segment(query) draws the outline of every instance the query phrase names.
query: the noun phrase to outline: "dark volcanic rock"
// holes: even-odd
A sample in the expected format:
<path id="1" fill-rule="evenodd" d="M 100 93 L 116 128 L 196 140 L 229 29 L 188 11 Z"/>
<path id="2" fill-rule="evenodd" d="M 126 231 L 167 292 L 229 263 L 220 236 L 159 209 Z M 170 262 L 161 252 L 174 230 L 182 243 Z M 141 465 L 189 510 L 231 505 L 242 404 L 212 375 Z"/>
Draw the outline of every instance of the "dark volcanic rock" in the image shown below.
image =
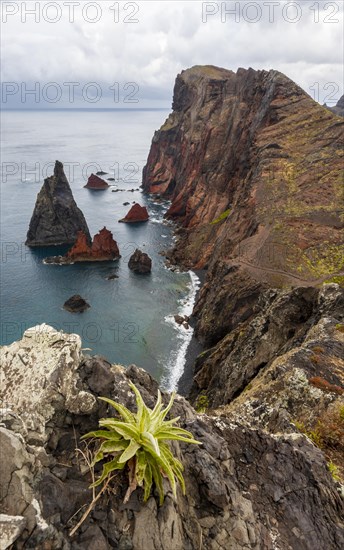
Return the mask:
<path id="1" fill-rule="evenodd" d="M 114 274 L 110 275 L 106 277 L 107 280 L 111 280 L 118 279 L 119 277 L 118 275 Z"/>
<path id="2" fill-rule="evenodd" d="M 98 190 L 104 190 L 108 188 L 109 188 L 109 186 L 107 182 L 97 176 L 93 174 L 91 174 L 86 185 L 84 187 L 89 189 Z"/>
<path id="3" fill-rule="evenodd" d="M 148 221 L 149 217 L 148 211 L 147 211 L 146 207 L 143 207 L 137 203 L 135 203 L 124 218 L 118 221 L 120 222 L 131 223 L 144 222 Z"/>
<path id="4" fill-rule="evenodd" d="M 64 303 L 63 308 L 70 312 L 75 313 L 83 312 L 89 308 L 90 308 L 90 305 L 79 295 L 74 295 L 71 297 Z"/>
<path id="5" fill-rule="evenodd" d="M 77 206 L 67 179 L 64 173 L 62 162 L 56 161 L 54 171 L 54 175 L 46 179 L 37 197 L 36 203 L 27 235 L 26 245 L 33 247 L 40 246 L 46 246 L 75 243 L 78 231 L 83 231 L 86 236 L 87 241 L 90 242 L 90 233 L 85 219 L 82 212 Z"/>
<path id="6" fill-rule="evenodd" d="M 152 262 L 151 258 L 145 253 L 144 253 L 137 248 L 134 253 L 130 258 L 128 264 L 129 269 L 130 269 L 136 273 L 142 274 L 151 272 Z"/>
<path id="7" fill-rule="evenodd" d="M 273 435 L 226 418 L 197 414 L 183 398 L 177 395 L 170 417 L 180 417 L 179 425 L 191 431 L 203 445 L 194 446 L 173 441 L 173 453 L 183 462 L 186 493 L 183 497 L 179 487 L 176 500 L 169 492 L 160 508 L 154 490 L 146 504 L 142 503 L 142 489 L 137 489 L 127 504 L 123 506 L 123 498 L 128 485 L 127 472 L 117 474 L 111 484 L 111 497 L 103 495 L 72 539 L 68 533 L 80 519 L 92 497 L 90 472 L 81 455 L 76 455 L 75 446 L 87 449 L 79 439 L 84 433 L 97 428 L 99 419 L 115 413 L 95 397 L 100 395 L 113 399 L 135 412 L 134 397 L 128 381 L 135 382 L 149 408 L 156 402 L 158 385 L 146 372 L 132 365 L 126 369 L 111 364 L 101 357 L 82 357 L 81 340 L 47 328 L 40 330 L 40 338 L 35 338 L 35 329 L 26 332 L 22 341 L 1 349 L 2 361 L 7 377 L 14 377 L 25 356 L 26 369 L 16 383 L 1 388 L 3 401 L 13 404 L 11 413 L 21 422 L 20 435 L 7 427 L 0 427 L 3 475 L 1 479 L 2 511 L 10 515 L 22 515 L 26 521 L 16 535 L 15 548 L 127 549 L 138 550 L 158 549 L 163 550 L 246 550 L 250 548 L 259 550 L 288 549 L 307 550 L 322 549 L 341 550 L 344 544 L 343 523 L 343 503 L 321 452 L 303 435 L 296 433 Z M 33 439 L 35 428 L 38 432 L 36 445 L 28 445 L 27 426 Z M 44 385 L 36 383 L 43 372 L 46 376 Z M 35 385 L 30 385 L 29 371 L 35 377 Z M 169 396 L 163 392 L 163 401 L 167 404 Z"/>

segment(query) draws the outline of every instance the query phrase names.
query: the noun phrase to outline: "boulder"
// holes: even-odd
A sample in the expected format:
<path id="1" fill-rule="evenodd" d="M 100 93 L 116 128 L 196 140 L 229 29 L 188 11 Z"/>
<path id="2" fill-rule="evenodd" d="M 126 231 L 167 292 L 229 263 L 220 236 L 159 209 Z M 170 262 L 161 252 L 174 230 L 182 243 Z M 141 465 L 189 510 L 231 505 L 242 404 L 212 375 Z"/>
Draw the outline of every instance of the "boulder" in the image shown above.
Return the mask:
<path id="1" fill-rule="evenodd" d="M 88 179 L 87 183 L 84 187 L 89 189 L 96 190 L 104 190 L 108 188 L 109 187 L 108 183 L 104 180 L 98 177 L 97 175 L 91 174 Z"/>
<path id="2" fill-rule="evenodd" d="M 151 273 L 152 262 L 151 258 L 145 253 L 144 253 L 138 249 L 136 249 L 133 255 L 130 257 L 128 265 L 129 269 L 130 269 L 136 273 L 140 274 Z"/>
<path id="3" fill-rule="evenodd" d="M 90 305 L 79 295 L 74 295 L 71 297 L 64 303 L 63 308 L 70 312 L 75 313 L 79 313 L 83 312 L 89 308 L 90 308 Z"/>
<path id="4" fill-rule="evenodd" d="M 0 530 L 1 550 L 5 550 L 11 546 L 22 533 L 26 525 L 26 518 L 22 516 L 11 516 L 3 514 L 0 514 Z"/>
<path id="5" fill-rule="evenodd" d="M 147 208 L 142 206 L 137 203 L 135 203 L 131 208 L 125 217 L 119 220 L 119 222 L 128 223 L 133 223 L 144 222 L 148 221 L 149 217 L 148 213 Z"/>
<path id="6" fill-rule="evenodd" d="M 53 176 L 46 178 L 37 198 L 33 214 L 32 215 L 27 236 L 26 245 L 32 247 L 39 247 L 55 245 L 70 244 L 74 243 L 77 237 L 79 230 L 83 232 L 87 241 L 91 241 L 89 230 L 83 214 L 76 204 L 70 186 L 63 169 L 63 164 L 56 160 Z"/>

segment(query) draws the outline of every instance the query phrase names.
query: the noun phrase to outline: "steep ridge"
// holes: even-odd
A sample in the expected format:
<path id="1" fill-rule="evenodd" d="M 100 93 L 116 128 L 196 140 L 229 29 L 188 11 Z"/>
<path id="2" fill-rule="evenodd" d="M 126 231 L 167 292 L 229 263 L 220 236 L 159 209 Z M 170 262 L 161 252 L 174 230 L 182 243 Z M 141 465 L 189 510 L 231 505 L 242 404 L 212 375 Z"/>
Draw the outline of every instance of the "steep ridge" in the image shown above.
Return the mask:
<path id="1" fill-rule="evenodd" d="M 290 422 L 306 425 L 309 434 L 323 422 L 323 416 L 329 406 L 340 428 L 330 449 L 323 445 L 329 459 L 333 453 L 344 475 L 343 452 L 344 448 L 343 425 L 339 412 L 344 405 L 343 323 L 344 292 L 336 283 L 344 284 L 343 120 L 311 99 L 299 86 L 277 71 L 259 71 L 239 69 L 236 73 L 210 66 L 196 66 L 181 73 L 176 79 L 172 112 L 162 127 L 155 133 L 143 177 L 143 190 L 171 199 L 171 206 L 166 216 L 177 223 L 175 248 L 167 254 L 170 260 L 192 269 L 206 268 L 207 275 L 193 312 L 196 320 L 196 334 L 206 349 L 196 360 L 193 385 L 190 396 L 195 406 L 231 418 L 237 418 L 275 433 L 290 431 Z"/>
<path id="2" fill-rule="evenodd" d="M 213 345 L 239 322 L 248 318 L 262 291 L 271 286 L 307 286 L 321 283 L 343 270 L 343 229 L 344 225 L 343 202 L 343 120 L 315 102 L 297 85 L 281 73 L 239 69 L 237 73 L 209 66 L 197 66 L 182 72 L 177 78 L 174 91 L 173 111 L 159 131 L 155 133 L 143 177 L 143 188 L 148 193 L 157 193 L 172 200 L 167 216 L 179 224 L 177 243 L 169 258 L 189 268 L 208 268 L 208 275 L 195 310 L 198 317 L 197 334 L 208 345 Z"/>

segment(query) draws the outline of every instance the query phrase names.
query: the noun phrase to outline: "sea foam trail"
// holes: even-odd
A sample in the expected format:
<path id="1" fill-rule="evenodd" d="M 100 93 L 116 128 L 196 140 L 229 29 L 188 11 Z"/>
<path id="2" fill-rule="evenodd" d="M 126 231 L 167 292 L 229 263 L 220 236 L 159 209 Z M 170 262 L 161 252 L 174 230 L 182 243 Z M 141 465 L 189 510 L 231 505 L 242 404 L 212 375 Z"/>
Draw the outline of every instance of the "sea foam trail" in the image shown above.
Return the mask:
<path id="1" fill-rule="evenodd" d="M 165 321 L 173 326 L 177 333 L 177 337 L 180 344 L 177 350 L 171 352 L 167 365 L 167 374 L 161 379 L 161 384 L 164 389 L 169 392 L 176 390 L 179 380 L 183 374 L 186 361 L 186 355 L 187 349 L 191 341 L 193 334 L 193 330 L 192 326 L 187 329 L 180 325 L 175 324 L 174 316 L 165 316 Z M 197 292 L 200 287 L 200 280 L 194 272 L 189 271 L 190 281 L 189 286 L 190 290 L 187 298 L 183 300 L 178 312 L 182 316 L 191 316 L 195 302 Z"/>

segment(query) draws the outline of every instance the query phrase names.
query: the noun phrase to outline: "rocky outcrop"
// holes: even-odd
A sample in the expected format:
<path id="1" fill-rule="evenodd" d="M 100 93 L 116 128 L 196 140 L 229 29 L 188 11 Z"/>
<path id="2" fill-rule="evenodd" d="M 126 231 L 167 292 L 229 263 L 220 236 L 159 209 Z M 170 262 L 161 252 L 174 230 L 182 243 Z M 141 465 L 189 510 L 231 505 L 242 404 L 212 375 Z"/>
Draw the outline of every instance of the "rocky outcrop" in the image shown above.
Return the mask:
<path id="1" fill-rule="evenodd" d="M 27 235 L 26 245 L 32 247 L 68 244 L 75 243 L 78 231 L 83 231 L 88 242 L 90 242 L 90 236 L 88 227 L 82 212 L 77 206 L 75 201 L 69 184 L 64 172 L 62 163 L 56 160 L 54 171 L 54 175 L 46 179 L 38 195 Z"/>
<path id="2" fill-rule="evenodd" d="M 86 235 L 82 232 L 78 233 L 76 241 L 73 247 L 69 250 L 65 256 L 61 256 L 49 257 L 44 260 L 45 263 L 50 264 L 55 264 L 66 265 L 77 262 L 104 261 L 111 261 L 119 259 L 121 257 L 117 243 L 113 238 L 113 234 L 105 227 L 95 235 L 91 244 L 88 243 Z"/>
<path id="3" fill-rule="evenodd" d="M 104 180 L 97 176 L 98 175 L 91 174 L 88 179 L 87 183 L 84 187 L 89 189 L 96 190 L 104 190 L 108 188 L 109 188 L 109 184 Z"/>
<path id="4" fill-rule="evenodd" d="M 128 384 L 131 379 L 139 389 L 148 406 L 152 407 L 157 397 L 157 384 L 146 372 L 133 366 L 126 369 L 109 363 L 101 357 L 82 357 L 79 336 L 60 333 L 46 326 L 31 329 L 25 333 L 22 341 L 1 349 L 7 383 L 2 388 L 3 403 L 1 436 L 2 462 L 5 472 L 1 479 L 1 505 L 10 545 L 14 540 L 15 548 L 60 548 L 80 550 L 84 548 L 145 550 L 152 548 L 182 550 L 224 550 L 289 548 L 307 550 L 321 547 L 335 550 L 343 548 L 343 504 L 336 485 L 327 468 L 322 453 L 303 435 L 296 433 L 270 435 L 259 428 L 253 429 L 233 419 L 197 414 L 182 397 L 177 396 L 170 415 L 180 417 L 180 425 L 191 431 L 204 444 L 200 447 L 174 443 L 173 451 L 183 463 L 186 486 L 186 497 L 179 490 L 175 500 L 170 492 L 160 508 L 154 492 L 144 505 L 141 488 L 135 491 L 127 504 L 123 506 L 123 497 L 127 488 L 127 473 L 121 473 L 114 479 L 110 498 L 104 494 L 72 538 L 69 533 L 81 517 L 92 498 L 89 469 L 76 446 L 87 452 L 79 436 L 97 427 L 99 418 L 112 414 L 105 403 L 97 400 L 97 396 L 107 396 L 134 410 L 134 398 Z M 165 404 L 169 396 L 163 394 Z"/>
<path id="5" fill-rule="evenodd" d="M 79 295 L 73 295 L 64 303 L 63 308 L 70 312 L 75 313 L 81 313 L 90 308 L 90 305 Z"/>
<path id="6" fill-rule="evenodd" d="M 129 269 L 139 274 L 151 273 L 152 262 L 151 258 L 145 253 L 144 253 L 137 248 L 130 258 L 128 264 Z"/>
<path id="7" fill-rule="evenodd" d="M 144 222 L 148 221 L 149 217 L 148 213 L 147 208 L 142 206 L 137 203 L 135 203 L 131 208 L 124 218 L 120 219 L 119 222 L 128 223 L 133 223 Z"/>

